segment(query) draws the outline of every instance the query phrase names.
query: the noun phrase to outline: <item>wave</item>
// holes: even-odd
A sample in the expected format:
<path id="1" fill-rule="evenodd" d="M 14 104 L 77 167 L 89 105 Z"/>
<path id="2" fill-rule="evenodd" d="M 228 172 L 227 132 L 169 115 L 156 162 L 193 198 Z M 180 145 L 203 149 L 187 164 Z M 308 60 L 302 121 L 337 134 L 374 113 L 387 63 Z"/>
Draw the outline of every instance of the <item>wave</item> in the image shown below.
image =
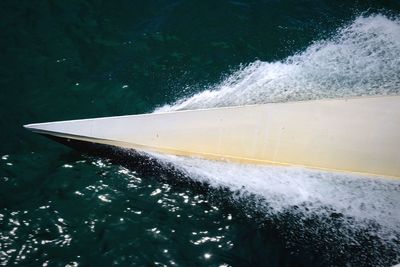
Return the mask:
<path id="1" fill-rule="evenodd" d="M 277 62 L 270 62 L 256 61 L 242 68 L 229 76 L 220 83 L 215 85 L 204 91 L 189 97 L 180 99 L 176 103 L 158 108 L 155 112 L 188 109 L 194 109 L 278 102 L 369 95 L 379 95 L 398 94 L 400 90 L 400 20 L 396 18 L 390 18 L 380 14 L 368 16 L 360 16 L 348 25 L 338 30 L 336 34 L 331 38 L 314 42 L 304 51 Z"/>
<path id="2" fill-rule="evenodd" d="M 259 218 L 271 221 L 276 225 L 287 245 L 295 250 L 318 250 L 323 254 L 329 254 L 331 259 L 326 262 L 334 265 L 337 259 L 344 259 L 352 265 L 390 266 L 400 261 L 400 210 L 398 206 L 400 199 L 400 181 L 396 179 L 389 179 L 374 177 L 364 177 L 355 175 L 336 173 L 306 169 L 298 167 L 288 167 L 266 166 L 213 161 L 192 157 L 184 157 L 154 153 L 146 153 L 161 164 L 182 174 L 190 180 L 204 184 L 217 191 L 208 191 L 213 195 L 219 197 L 219 190 L 223 194 L 222 198 L 229 201 L 247 214 L 251 218 Z M 349 256 L 348 251 L 357 250 Z"/>

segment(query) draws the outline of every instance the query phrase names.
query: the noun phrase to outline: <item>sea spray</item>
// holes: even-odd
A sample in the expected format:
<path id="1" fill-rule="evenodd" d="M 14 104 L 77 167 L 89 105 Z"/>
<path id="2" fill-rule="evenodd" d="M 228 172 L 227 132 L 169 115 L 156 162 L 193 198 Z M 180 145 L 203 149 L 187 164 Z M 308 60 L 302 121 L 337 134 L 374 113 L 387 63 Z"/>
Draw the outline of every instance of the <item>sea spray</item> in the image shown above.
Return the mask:
<path id="1" fill-rule="evenodd" d="M 268 204 L 268 213 L 282 212 L 295 206 L 299 207 L 307 203 L 314 203 L 306 208 L 308 212 L 324 212 L 323 207 L 333 207 L 336 211 L 360 221 L 372 221 L 379 222 L 383 226 L 400 232 L 400 209 L 398 205 L 400 198 L 400 181 L 396 179 L 391 179 L 376 177 L 364 177 L 351 174 L 331 173 L 331 172 L 306 169 L 298 167 L 288 167 L 266 166 L 213 161 L 189 157 L 183 157 L 150 153 L 151 157 L 170 165 L 197 181 L 205 183 L 217 188 L 229 188 L 233 191 L 237 191 L 244 195 L 256 194 Z"/>
<path id="2" fill-rule="evenodd" d="M 277 102 L 370 95 L 381 95 L 396 94 L 400 92 L 400 21 L 396 18 L 389 18 L 383 15 L 378 14 L 369 16 L 360 16 L 348 25 L 338 30 L 336 35 L 326 40 L 315 41 L 304 51 L 277 62 L 270 62 L 256 61 L 242 68 L 229 76 L 220 83 L 210 87 L 206 90 L 190 97 L 181 99 L 172 105 L 166 105 L 156 110 L 156 112 L 177 110 L 206 108 Z"/>
<path id="3" fill-rule="evenodd" d="M 390 179 L 379 177 L 364 177 L 355 175 L 313 170 L 297 167 L 288 167 L 266 166 L 213 161 L 192 157 L 184 157 L 154 153 L 145 153 L 160 164 L 171 170 L 175 170 L 180 176 L 185 175 L 188 179 L 208 186 L 215 190 L 213 194 L 220 192 L 224 193 L 224 198 L 244 211 L 251 218 L 255 218 L 272 222 L 286 241 L 291 250 L 307 249 L 331 256 L 333 262 L 326 260 L 326 264 L 336 262 L 340 258 L 345 258 L 348 264 L 363 265 L 385 266 L 395 263 L 400 260 L 400 209 L 397 205 L 400 201 L 400 181 L 396 179 Z M 354 257 L 349 257 L 348 253 L 352 253 Z"/>

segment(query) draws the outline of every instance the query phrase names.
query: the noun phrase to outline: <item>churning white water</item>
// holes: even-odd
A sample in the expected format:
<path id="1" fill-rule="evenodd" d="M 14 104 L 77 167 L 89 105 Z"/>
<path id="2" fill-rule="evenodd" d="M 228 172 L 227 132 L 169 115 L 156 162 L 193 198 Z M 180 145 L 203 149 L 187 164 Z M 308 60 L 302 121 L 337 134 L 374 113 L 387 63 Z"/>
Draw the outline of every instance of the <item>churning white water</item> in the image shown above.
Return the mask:
<path id="1" fill-rule="evenodd" d="M 391 19 L 382 15 L 372 15 L 367 17 L 359 17 L 349 25 L 338 30 L 337 34 L 330 39 L 317 41 L 311 44 L 305 51 L 276 62 L 268 62 L 256 61 L 241 69 L 231 75 L 219 84 L 212 86 L 206 90 L 190 97 L 179 100 L 174 104 L 161 107 L 155 111 L 166 111 L 252 104 L 326 98 L 335 98 L 345 96 L 378 95 L 396 94 L 400 92 L 400 19 Z"/>
<path id="2" fill-rule="evenodd" d="M 350 96 L 398 94 L 400 90 L 400 20 L 381 15 L 359 16 L 350 24 L 338 30 L 336 35 L 330 39 L 314 42 L 304 51 L 277 62 L 254 62 L 236 72 L 220 83 L 202 92 L 158 109 L 154 112 L 229 106 L 262 103 Z M 247 165 L 154 154 L 151 155 L 162 162 L 167 162 L 197 181 L 204 182 L 215 188 L 227 188 L 241 195 L 256 195 L 265 205 L 265 212 L 276 214 L 294 207 L 300 207 L 304 214 L 323 215 L 333 211 L 352 218 L 358 223 L 372 222 L 378 225 L 381 230 L 377 233 L 385 241 L 392 242 L 398 249 L 400 238 L 400 181 L 380 178 L 364 177 L 295 168 Z"/>
<path id="3" fill-rule="evenodd" d="M 348 174 L 335 173 L 292 167 L 265 166 L 212 161 L 197 158 L 155 154 L 150 155 L 163 162 L 169 163 L 177 169 L 184 172 L 187 176 L 216 188 L 228 188 L 244 197 L 254 194 L 267 204 L 265 212 L 270 213 L 277 213 L 282 212 L 295 206 L 299 207 L 304 205 L 308 212 L 327 213 L 326 207 L 332 208 L 337 212 L 361 221 L 367 220 L 377 222 L 390 229 L 400 230 L 400 181 L 396 179 L 389 179 L 374 177 L 364 177 Z"/>

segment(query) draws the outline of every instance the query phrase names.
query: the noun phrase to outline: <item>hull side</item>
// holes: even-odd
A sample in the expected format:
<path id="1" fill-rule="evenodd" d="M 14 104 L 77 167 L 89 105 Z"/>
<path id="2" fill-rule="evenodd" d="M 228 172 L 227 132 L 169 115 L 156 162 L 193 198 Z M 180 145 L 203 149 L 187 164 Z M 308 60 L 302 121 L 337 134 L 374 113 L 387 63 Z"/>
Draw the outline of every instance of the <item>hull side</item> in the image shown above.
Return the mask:
<path id="1" fill-rule="evenodd" d="M 230 160 L 255 163 L 303 166 L 321 169 L 400 177 L 400 96 L 384 96 L 334 100 L 321 100 L 210 109 L 102 118 L 26 125 L 33 131 L 66 138 L 146 151 L 147 150 L 178 155 Z"/>

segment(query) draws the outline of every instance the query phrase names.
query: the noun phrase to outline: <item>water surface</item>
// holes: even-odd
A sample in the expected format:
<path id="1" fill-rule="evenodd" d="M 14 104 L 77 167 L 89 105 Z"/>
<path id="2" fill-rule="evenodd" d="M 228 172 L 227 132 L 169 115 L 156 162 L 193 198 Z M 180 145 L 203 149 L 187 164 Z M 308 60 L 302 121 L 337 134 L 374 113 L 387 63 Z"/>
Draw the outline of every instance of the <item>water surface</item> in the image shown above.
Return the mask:
<path id="1" fill-rule="evenodd" d="M 398 94 L 400 89 L 400 3 L 395 1 L 160 1 L 7 1 L 1 1 L 0 104 L 1 119 L 0 170 L 0 266 L 108 266 L 112 265 L 163 266 L 388 266 L 400 262 L 400 181 L 345 175 L 294 168 L 243 165 L 153 154 L 152 158 L 169 170 L 145 169 L 82 154 L 25 131 L 20 125 L 34 122 L 261 103 L 350 96 Z"/>

